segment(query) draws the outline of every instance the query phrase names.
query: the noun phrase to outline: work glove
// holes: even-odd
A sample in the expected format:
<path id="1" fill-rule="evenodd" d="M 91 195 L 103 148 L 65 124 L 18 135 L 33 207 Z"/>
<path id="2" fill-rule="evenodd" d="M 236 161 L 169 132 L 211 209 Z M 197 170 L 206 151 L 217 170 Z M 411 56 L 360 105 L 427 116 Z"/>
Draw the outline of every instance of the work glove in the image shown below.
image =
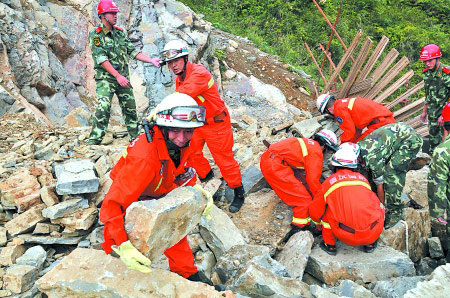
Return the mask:
<path id="1" fill-rule="evenodd" d="M 151 265 L 151 261 L 140 252 L 133 246 L 129 240 L 121 244 L 118 248 L 115 244 L 112 248 L 120 257 L 120 258 L 129 270 L 130 269 L 135 270 L 144 273 L 150 273 L 152 268 L 146 267 Z"/>
<path id="2" fill-rule="evenodd" d="M 150 63 L 154 65 L 155 67 L 160 68 L 160 59 L 158 58 L 151 58 L 150 61 Z"/>
<path id="3" fill-rule="evenodd" d="M 204 189 L 203 188 L 201 185 L 197 184 L 193 188 L 200 192 L 201 192 L 203 196 L 205 196 L 208 200 L 206 208 L 204 210 L 202 215 L 206 217 L 207 221 L 211 219 L 210 212 L 214 204 L 212 196 L 209 192 Z"/>

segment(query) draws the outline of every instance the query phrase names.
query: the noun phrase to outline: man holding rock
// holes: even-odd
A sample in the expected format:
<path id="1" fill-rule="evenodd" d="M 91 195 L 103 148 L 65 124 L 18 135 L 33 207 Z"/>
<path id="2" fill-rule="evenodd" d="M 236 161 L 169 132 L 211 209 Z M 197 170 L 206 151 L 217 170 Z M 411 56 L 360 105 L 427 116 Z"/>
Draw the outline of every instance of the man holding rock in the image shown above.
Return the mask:
<path id="1" fill-rule="evenodd" d="M 229 112 L 220 96 L 218 87 L 213 78 L 206 68 L 199 64 L 195 64 L 188 61 L 188 57 L 189 53 L 186 45 L 182 42 L 178 40 L 173 40 L 166 44 L 162 53 L 163 63 L 167 63 L 170 70 L 177 76 L 176 83 L 176 91 L 187 94 L 194 98 L 199 105 L 206 108 L 206 122 L 204 126 L 196 130 L 191 142 L 191 147 L 194 154 L 194 167 L 202 182 L 209 180 L 214 174 L 208 161 L 203 155 L 202 151 L 205 143 L 206 143 L 224 179 L 230 188 L 234 190 L 234 199 L 228 210 L 233 213 L 238 212 L 244 203 L 244 189 L 242 183 L 242 177 L 239 166 L 235 159 L 232 149 L 234 143 Z"/>
<path id="2" fill-rule="evenodd" d="M 160 199 L 175 188 L 186 185 L 191 186 L 195 185 L 196 179 L 195 172 L 189 166 L 191 162 L 191 151 L 189 144 L 195 129 L 202 126 L 205 119 L 205 113 L 204 108 L 197 105 L 194 99 L 185 94 L 175 93 L 166 97 L 161 103 L 157 112 L 156 126 L 142 134 L 131 143 L 122 157 L 111 172 L 110 176 L 113 182 L 102 204 L 100 211 L 100 221 L 104 223 L 104 236 L 105 242 L 101 245 L 107 254 L 115 251 L 128 268 L 144 272 L 150 272 L 149 266 L 151 262 L 132 245 L 127 236 L 124 225 L 124 217 L 127 209 L 133 202 L 145 200 Z M 191 280 L 199 281 L 198 271 L 194 263 L 194 256 L 185 236 L 175 245 L 163 252 L 169 260 L 169 264 L 171 271 Z M 208 213 L 213 203 L 209 194 L 210 201 L 204 212 Z M 205 191 L 200 189 L 206 196 Z"/>
<path id="3" fill-rule="evenodd" d="M 132 89 L 129 80 L 129 72 L 127 60 L 128 56 L 141 61 L 152 64 L 156 67 L 160 67 L 158 58 L 150 58 L 138 51 L 134 46 L 124 31 L 120 28 L 115 26 L 119 10 L 115 3 L 111 0 L 101 0 L 98 5 L 98 16 L 103 24 L 92 30 L 89 35 L 89 40 L 93 56 L 98 105 L 92 119 L 92 129 L 89 138 L 88 144 L 95 145 L 100 144 L 107 130 L 110 114 L 112 97 L 116 94 L 118 98 L 129 136 L 130 141 L 137 137 L 139 132 L 136 106 Z"/>

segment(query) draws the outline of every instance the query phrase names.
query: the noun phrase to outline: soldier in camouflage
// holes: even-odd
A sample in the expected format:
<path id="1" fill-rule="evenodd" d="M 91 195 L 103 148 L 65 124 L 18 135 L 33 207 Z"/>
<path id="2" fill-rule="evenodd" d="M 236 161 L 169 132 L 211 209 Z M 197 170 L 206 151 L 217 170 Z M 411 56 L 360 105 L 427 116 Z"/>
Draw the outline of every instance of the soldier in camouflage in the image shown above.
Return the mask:
<path id="1" fill-rule="evenodd" d="M 158 58 L 150 58 L 138 51 L 134 46 L 124 31 L 120 28 L 115 26 L 119 10 L 115 3 L 111 0 L 101 0 L 98 6 L 98 14 L 102 24 L 90 32 L 89 39 L 94 62 L 95 78 L 97 86 L 96 90 L 98 103 L 95 113 L 92 120 L 92 129 L 89 139 L 88 144 L 100 144 L 106 132 L 110 116 L 111 104 L 113 94 L 117 95 L 127 128 L 130 140 L 134 139 L 139 134 L 136 106 L 132 89 L 129 80 L 129 71 L 128 67 L 127 56 L 160 67 Z"/>
<path id="2" fill-rule="evenodd" d="M 450 216 L 450 145 L 450 103 L 443 108 L 442 117 L 444 129 L 444 133 L 443 142 L 438 146 L 435 149 L 432 156 L 432 160 L 428 177 L 428 194 L 430 217 L 437 219 L 438 224 L 446 226 L 446 235 L 444 236 L 443 247 L 450 251 L 450 228 L 448 223 Z"/>
<path id="3" fill-rule="evenodd" d="M 377 194 L 380 200 L 386 207 L 385 228 L 393 227 L 399 220 L 403 219 L 403 207 L 401 203 L 401 195 L 405 182 L 407 172 L 411 161 L 421 149 L 423 141 L 414 129 L 400 122 L 401 123 L 390 124 L 377 129 L 364 139 L 359 142 L 361 153 L 361 157 L 366 167 L 372 175 L 373 181 L 377 187 Z"/>
<path id="4" fill-rule="evenodd" d="M 443 107 L 448 103 L 450 96 L 450 69 L 440 62 L 440 58 L 442 55 L 439 47 L 433 43 L 423 48 L 420 55 L 420 60 L 424 62 L 426 69 L 422 72 L 424 73 L 425 91 L 426 95 L 425 100 L 425 105 L 422 113 L 420 117 L 422 122 L 426 122 L 427 115 L 428 117 L 429 138 L 430 148 L 429 152 L 433 152 L 433 150 L 442 140 L 443 133 L 442 122 L 440 119 Z"/>

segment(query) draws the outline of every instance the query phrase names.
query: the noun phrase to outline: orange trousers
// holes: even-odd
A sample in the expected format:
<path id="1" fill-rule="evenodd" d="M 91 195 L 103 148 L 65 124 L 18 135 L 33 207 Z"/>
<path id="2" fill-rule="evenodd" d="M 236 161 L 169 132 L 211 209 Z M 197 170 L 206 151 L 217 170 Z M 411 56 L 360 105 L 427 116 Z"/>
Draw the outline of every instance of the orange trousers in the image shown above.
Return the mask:
<path id="1" fill-rule="evenodd" d="M 215 162 L 228 186 L 233 189 L 242 186 L 242 178 L 239 166 L 234 158 L 234 154 L 232 150 L 234 143 L 233 134 L 229 115 L 223 118 L 223 122 L 214 122 L 194 130 L 193 136 L 190 142 L 190 146 L 193 153 L 193 166 L 197 172 L 200 178 L 204 178 L 210 172 L 211 168 L 208 161 L 203 155 L 203 149 L 205 141 L 209 149 Z"/>
<path id="2" fill-rule="evenodd" d="M 301 227 L 308 225 L 310 220 L 308 209 L 313 200 L 311 195 L 303 184 L 294 176 L 294 171 L 290 166 L 283 164 L 283 160 L 269 151 L 267 151 L 262 154 L 260 161 L 260 167 L 264 178 L 282 201 L 293 209 L 294 214 L 292 224 Z"/>
<path id="3" fill-rule="evenodd" d="M 168 258 L 169 262 L 170 271 L 176 273 L 185 278 L 187 278 L 194 274 L 198 272 L 197 268 L 194 264 L 195 262 L 193 253 L 190 247 L 186 236 L 178 242 L 178 243 L 171 247 L 167 249 L 163 254 Z"/>

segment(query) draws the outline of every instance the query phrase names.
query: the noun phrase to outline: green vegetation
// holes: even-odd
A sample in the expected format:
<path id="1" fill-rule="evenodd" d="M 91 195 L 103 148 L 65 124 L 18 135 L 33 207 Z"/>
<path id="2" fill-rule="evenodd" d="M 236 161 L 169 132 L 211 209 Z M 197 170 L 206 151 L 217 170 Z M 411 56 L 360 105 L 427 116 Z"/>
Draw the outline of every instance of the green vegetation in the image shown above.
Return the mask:
<path id="1" fill-rule="evenodd" d="M 319 47 L 319 43 L 326 47 L 331 33 L 331 29 L 319 12 L 314 3 L 310 0 L 181 0 L 195 11 L 204 15 L 206 19 L 219 29 L 248 38 L 264 51 L 280 56 L 283 61 L 291 64 L 296 68 L 314 76 L 319 75 L 303 43 L 308 43 L 320 64 L 323 58 Z M 325 0 L 321 1 L 317 0 L 323 10 L 333 24 L 339 9 L 342 2 L 342 10 L 337 27 L 337 31 L 348 47 L 359 28 L 363 30 L 364 35 L 370 37 L 375 44 L 385 35 L 390 39 L 388 49 L 395 47 L 400 53 L 400 57 L 404 55 L 408 57 L 416 74 L 410 82 L 411 87 L 422 79 L 421 71 L 424 67 L 418 59 L 421 48 L 430 43 L 437 43 L 441 48 L 444 55 L 443 60 L 446 65 L 450 54 L 450 24 L 448 20 L 450 9 L 448 0 Z M 334 37 L 331 46 L 333 61 L 337 64 L 345 52 L 337 38 Z"/>

